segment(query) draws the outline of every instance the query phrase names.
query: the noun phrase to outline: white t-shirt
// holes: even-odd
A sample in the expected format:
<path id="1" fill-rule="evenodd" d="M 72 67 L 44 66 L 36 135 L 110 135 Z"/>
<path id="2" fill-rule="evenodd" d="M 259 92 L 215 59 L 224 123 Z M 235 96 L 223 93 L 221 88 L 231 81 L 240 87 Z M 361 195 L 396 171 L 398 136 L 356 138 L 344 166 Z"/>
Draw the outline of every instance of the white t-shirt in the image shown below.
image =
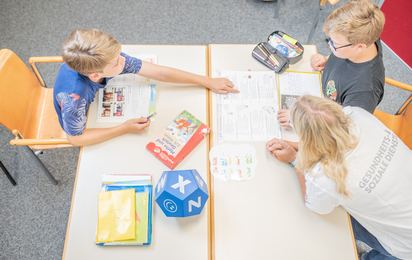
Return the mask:
<path id="1" fill-rule="evenodd" d="M 306 207 L 320 214 L 330 213 L 336 207 L 340 205 L 373 235 L 377 238 L 382 245 L 391 255 L 404 259 L 412 259 L 412 151 L 390 130 L 375 117 L 361 108 L 353 107 L 346 107 L 342 110 L 350 117 L 355 125 L 351 131 L 360 139 L 357 147 L 346 154 L 345 161 L 348 171 L 346 183 L 346 188 L 353 198 L 349 200 L 337 192 L 335 182 L 324 175 L 319 163 L 313 168 L 313 172 L 305 175 L 306 183 Z"/>

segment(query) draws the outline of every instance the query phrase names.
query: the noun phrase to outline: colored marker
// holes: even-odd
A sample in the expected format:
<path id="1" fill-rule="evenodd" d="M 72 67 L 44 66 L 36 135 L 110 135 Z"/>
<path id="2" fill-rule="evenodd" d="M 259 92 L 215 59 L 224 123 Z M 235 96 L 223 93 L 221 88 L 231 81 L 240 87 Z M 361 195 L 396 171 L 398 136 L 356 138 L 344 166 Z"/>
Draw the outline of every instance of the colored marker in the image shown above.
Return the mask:
<path id="1" fill-rule="evenodd" d="M 285 34 L 282 35 L 278 34 L 277 35 L 275 34 L 277 36 L 285 42 L 287 43 L 292 47 L 296 48 L 297 50 L 302 52 L 303 50 L 298 46 L 297 45 L 297 44 L 292 42 L 287 39 L 288 38 L 289 38 L 297 42 L 298 41 Z"/>
<path id="2" fill-rule="evenodd" d="M 276 67 L 270 63 L 267 63 L 266 60 L 267 59 L 265 59 L 258 54 L 257 52 L 253 51 L 254 54 L 258 57 L 264 62 L 275 69 L 276 69 Z"/>
<path id="3" fill-rule="evenodd" d="M 269 56 L 270 54 L 265 51 L 258 45 L 259 50 L 266 56 L 269 60 L 270 61 L 275 65 L 276 64 L 277 66 L 277 63 Z"/>
<path id="4" fill-rule="evenodd" d="M 278 35 L 277 34 L 273 34 L 280 39 L 286 44 L 298 53 L 301 54 L 302 54 L 302 50 L 303 51 L 300 47 L 293 45 L 292 44 L 288 42 L 284 39 Z"/>
<path id="5" fill-rule="evenodd" d="M 270 59 L 268 60 L 270 61 L 274 64 L 272 65 L 275 65 L 279 66 L 279 64 L 274 61 L 269 55 L 270 54 L 266 53 L 258 44 L 258 47 L 263 54 Z"/>
<path id="6" fill-rule="evenodd" d="M 269 50 L 265 44 L 262 44 L 265 49 L 272 58 L 272 60 L 273 58 L 279 67 L 280 65 L 279 61 L 275 58 L 275 57 Z"/>

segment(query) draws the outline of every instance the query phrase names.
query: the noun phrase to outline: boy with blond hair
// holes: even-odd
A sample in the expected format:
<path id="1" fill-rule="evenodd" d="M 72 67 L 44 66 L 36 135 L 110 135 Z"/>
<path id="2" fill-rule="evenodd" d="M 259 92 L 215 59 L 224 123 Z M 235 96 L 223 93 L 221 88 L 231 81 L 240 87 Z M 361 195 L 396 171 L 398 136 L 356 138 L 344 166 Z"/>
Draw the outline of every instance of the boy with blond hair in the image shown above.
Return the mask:
<path id="1" fill-rule="evenodd" d="M 377 5 L 367 0 L 353 0 L 334 11 L 327 19 L 323 27 L 323 31 L 329 36 L 329 46 L 332 52 L 329 56 L 324 56 L 320 54 L 314 54 L 311 58 L 311 66 L 314 70 L 323 71 L 322 80 L 322 87 L 323 95 L 331 99 L 344 106 L 351 106 L 360 107 L 373 114 L 376 107 L 381 101 L 384 93 L 385 75 L 385 71 L 382 59 L 382 46 L 379 38 L 384 26 L 385 20 L 384 16 Z M 289 110 L 279 110 L 278 117 L 282 126 L 288 126 Z"/>
<path id="2" fill-rule="evenodd" d="M 110 79 L 117 75 L 131 73 L 161 81 L 176 83 L 195 84 L 202 85 L 216 93 L 225 94 L 229 92 L 238 92 L 229 80 L 222 78 L 211 78 L 190 73 L 167 67 L 161 66 L 140 60 L 121 52 L 121 44 L 113 37 L 96 29 L 92 30 L 78 29 L 73 31 L 63 45 L 62 52 L 63 59 L 65 63 L 61 66 L 56 79 L 54 89 L 54 105 L 62 128 L 65 132 L 70 143 L 75 146 L 83 146 L 101 142 L 126 133 L 135 132 L 141 132 L 150 125 L 150 120 L 144 117 L 129 120 L 118 126 L 110 128 L 85 129 L 87 111 L 88 107 L 93 101 L 98 90 L 105 87 Z"/>

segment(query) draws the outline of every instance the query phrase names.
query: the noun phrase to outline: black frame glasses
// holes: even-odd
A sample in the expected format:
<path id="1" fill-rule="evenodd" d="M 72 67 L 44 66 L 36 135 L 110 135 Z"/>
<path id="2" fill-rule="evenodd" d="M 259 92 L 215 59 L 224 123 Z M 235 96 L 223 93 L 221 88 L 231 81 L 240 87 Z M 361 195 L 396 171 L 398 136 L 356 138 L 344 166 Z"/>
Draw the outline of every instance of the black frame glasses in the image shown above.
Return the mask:
<path id="1" fill-rule="evenodd" d="M 345 47 L 352 46 L 352 44 L 348 44 L 343 46 L 337 47 L 335 47 L 333 42 L 331 38 L 330 39 L 330 35 L 328 38 L 329 42 L 335 51 L 337 51 L 337 49 L 344 48 Z"/>

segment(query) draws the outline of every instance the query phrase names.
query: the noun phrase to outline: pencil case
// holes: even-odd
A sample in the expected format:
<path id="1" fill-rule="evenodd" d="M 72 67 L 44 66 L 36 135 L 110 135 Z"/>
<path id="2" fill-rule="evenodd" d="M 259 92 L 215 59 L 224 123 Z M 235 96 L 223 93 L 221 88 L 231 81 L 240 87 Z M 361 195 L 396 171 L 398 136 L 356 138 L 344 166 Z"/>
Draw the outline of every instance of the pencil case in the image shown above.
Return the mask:
<path id="1" fill-rule="evenodd" d="M 279 49 L 281 53 L 285 55 L 290 60 L 290 64 L 294 64 L 301 60 L 303 56 L 304 50 L 304 48 L 301 43 L 300 43 L 292 37 L 281 31 L 274 31 L 273 33 L 268 36 L 267 42 L 275 48 Z"/>
<path id="2" fill-rule="evenodd" d="M 267 42 L 262 42 L 257 45 L 252 52 L 252 56 L 257 60 L 269 68 L 273 70 L 277 73 L 283 73 L 289 66 L 289 64 L 294 64 L 301 60 L 303 56 L 304 49 L 302 45 L 298 42 L 288 35 L 281 31 L 274 31 L 268 38 Z"/>
<path id="3" fill-rule="evenodd" d="M 277 49 L 270 45 L 269 43 L 261 42 L 254 49 L 252 53 L 252 55 L 255 59 L 274 71 L 279 74 L 285 71 L 289 66 L 289 59 Z"/>

